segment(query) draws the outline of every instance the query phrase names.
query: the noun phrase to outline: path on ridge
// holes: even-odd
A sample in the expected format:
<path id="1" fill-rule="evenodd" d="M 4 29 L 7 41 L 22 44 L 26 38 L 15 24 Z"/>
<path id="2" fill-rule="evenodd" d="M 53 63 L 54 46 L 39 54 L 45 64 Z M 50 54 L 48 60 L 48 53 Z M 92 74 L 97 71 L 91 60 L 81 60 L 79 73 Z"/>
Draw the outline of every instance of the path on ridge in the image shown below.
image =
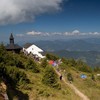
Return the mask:
<path id="1" fill-rule="evenodd" d="M 76 88 L 74 85 L 67 82 L 64 77 L 62 77 L 62 81 L 72 89 L 75 93 L 77 95 L 82 99 L 80 100 L 91 100 L 89 98 Z M 55 71 L 60 78 L 61 73 L 59 72 L 54 68 Z"/>

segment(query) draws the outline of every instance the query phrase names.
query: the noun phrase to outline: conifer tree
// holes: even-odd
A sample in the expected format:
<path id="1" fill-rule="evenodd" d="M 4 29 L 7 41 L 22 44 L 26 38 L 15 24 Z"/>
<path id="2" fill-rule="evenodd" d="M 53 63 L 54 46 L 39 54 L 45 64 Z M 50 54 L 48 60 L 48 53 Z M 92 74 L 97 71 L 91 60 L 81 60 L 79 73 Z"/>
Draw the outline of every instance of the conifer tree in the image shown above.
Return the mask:
<path id="1" fill-rule="evenodd" d="M 46 58 L 44 59 L 43 60 L 41 64 L 41 67 L 45 68 L 46 67 L 48 63 L 47 64 L 47 59 Z"/>
<path id="2" fill-rule="evenodd" d="M 94 82 L 95 81 L 95 77 L 93 73 L 92 75 L 91 78 Z"/>
<path id="3" fill-rule="evenodd" d="M 52 67 L 48 66 L 49 67 L 46 67 L 44 75 L 42 80 L 43 84 L 47 85 L 54 88 L 59 88 L 60 85 L 58 83 L 57 79 L 58 79 L 57 75 Z"/>
<path id="4" fill-rule="evenodd" d="M 73 79 L 73 78 L 71 73 L 68 73 L 67 76 L 68 81 L 71 81 L 72 83 Z"/>

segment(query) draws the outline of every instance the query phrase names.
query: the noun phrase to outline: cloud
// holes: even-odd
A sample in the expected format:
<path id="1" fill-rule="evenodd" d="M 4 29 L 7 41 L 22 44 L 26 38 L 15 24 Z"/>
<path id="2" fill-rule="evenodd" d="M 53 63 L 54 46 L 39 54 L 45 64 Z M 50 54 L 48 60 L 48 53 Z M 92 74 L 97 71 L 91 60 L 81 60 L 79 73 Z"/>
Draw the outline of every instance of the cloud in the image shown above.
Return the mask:
<path id="1" fill-rule="evenodd" d="M 61 10 L 60 4 L 64 1 L 62 0 L 1 0 L 0 3 L 0 25 L 10 24 L 14 24 L 23 22 L 34 21 L 34 19 L 37 15 L 45 13 L 55 12 L 56 11 Z"/>
<path id="2" fill-rule="evenodd" d="M 51 33 L 51 35 L 62 35 L 62 33 L 58 32 L 55 32 Z M 49 34 L 50 34 L 50 33 L 49 32 Z"/>
<path id="3" fill-rule="evenodd" d="M 100 35 L 100 33 L 98 32 L 93 32 L 83 33 L 78 30 L 75 30 L 71 32 L 51 32 L 53 33 L 45 32 L 33 31 L 25 33 L 26 34 L 17 34 L 16 36 L 20 37 L 25 36 L 83 36 L 96 35 L 94 36 Z"/>
<path id="4" fill-rule="evenodd" d="M 80 31 L 79 30 L 75 30 L 71 32 L 66 32 L 63 34 L 68 36 L 69 35 L 73 36 L 72 35 L 74 36 L 75 35 L 81 35 Z"/>
<path id="5" fill-rule="evenodd" d="M 16 34 L 17 37 L 23 37 L 25 35 L 23 34 Z"/>
<path id="6" fill-rule="evenodd" d="M 61 32 L 51 32 L 53 33 L 46 32 L 42 32 L 34 31 L 25 33 L 28 35 L 37 36 L 35 35 L 48 36 L 54 36 L 61 35 L 65 36 L 63 35 L 68 36 L 68 35 L 70 36 L 74 35 L 72 36 L 77 35 L 81 35 L 81 33 L 77 30 L 75 30 L 71 32 L 63 32 L 65 33 Z"/>
<path id="7" fill-rule="evenodd" d="M 25 34 L 30 35 L 42 35 L 42 32 L 31 31 L 33 32 L 28 32 Z"/>
<path id="8" fill-rule="evenodd" d="M 89 35 L 100 35 L 100 33 L 98 32 L 89 32 Z"/>
<path id="9" fill-rule="evenodd" d="M 50 34 L 51 33 L 44 32 L 34 31 L 30 31 L 32 32 L 27 32 L 26 35 L 36 36 L 40 35 L 38 36 L 49 36 Z"/>
<path id="10" fill-rule="evenodd" d="M 100 35 L 100 33 L 98 32 L 90 32 L 84 33 L 79 31 L 79 30 L 75 30 L 71 32 L 65 32 L 64 35 L 69 36 L 80 36 L 93 35 Z"/>
<path id="11" fill-rule="evenodd" d="M 62 34 L 66 35 L 64 36 L 70 35 L 70 32 L 66 32 Z"/>
<path id="12" fill-rule="evenodd" d="M 58 32 L 51 32 L 53 33 L 46 32 L 42 32 L 34 31 L 30 31 L 32 32 L 27 32 L 26 35 L 30 35 L 35 36 L 39 35 L 40 36 L 49 36 L 52 35 L 50 36 L 58 35 L 62 35 L 62 33 Z"/>

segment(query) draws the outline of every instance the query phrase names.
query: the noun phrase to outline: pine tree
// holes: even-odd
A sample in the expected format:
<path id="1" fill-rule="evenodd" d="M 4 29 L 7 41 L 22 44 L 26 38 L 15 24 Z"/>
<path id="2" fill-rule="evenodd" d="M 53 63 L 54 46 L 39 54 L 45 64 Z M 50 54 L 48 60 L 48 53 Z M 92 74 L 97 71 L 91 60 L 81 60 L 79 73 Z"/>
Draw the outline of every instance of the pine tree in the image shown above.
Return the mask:
<path id="1" fill-rule="evenodd" d="M 73 78 L 71 73 L 68 73 L 67 76 L 68 81 L 71 81 L 72 83 L 73 79 Z"/>
<path id="2" fill-rule="evenodd" d="M 41 67 L 46 68 L 46 67 L 48 63 L 47 64 L 47 59 L 46 58 L 44 59 L 43 60 L 41 64 Z"/>
<path id="3" fill-rule="evenodd" d="M 30 59 L 29 58 L 26 65 L 26 69 L 29 69 L 33 71 L 31 72 L 38 73 L 39 71 L 39 69 L 35 61 L 34 61 Z"/>
<path id="4" fill-rule="evenodd" d="M 92 75 L 91 78 L 94 82 L 95 81 L 95 77 L 93 73 Z"/>
<path id="5" fill-rule="evenodd" d="M 52 67 L 48 66 L 49 67 L 46 67 L 44 75 L 42 80 L 43 84 L 47 85 L 54 88 L 59 88 L 60 85 L 58 84 L 57 79 L 58 79 L 57 75 Z"/>

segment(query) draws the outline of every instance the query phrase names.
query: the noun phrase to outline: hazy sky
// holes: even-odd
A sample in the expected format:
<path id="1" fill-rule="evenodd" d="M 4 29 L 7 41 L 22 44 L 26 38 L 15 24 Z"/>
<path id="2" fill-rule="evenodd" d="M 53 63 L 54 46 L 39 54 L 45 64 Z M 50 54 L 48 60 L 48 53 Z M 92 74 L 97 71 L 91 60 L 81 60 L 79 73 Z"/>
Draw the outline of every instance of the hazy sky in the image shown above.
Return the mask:
<path id="1" fill-rule="evenodd" d="M 39 39 L 38 40 L 42 38 L 45 39 L 50 39 L 58 37 L 64 38 L 70 36 L 74 37 L 85 36 L 95 36 L 100 37 L 100 0 L 0 0 L 0 41 L 7 42 L 9 41 L 7 40 L 11 32 L 13 32 L 17 42 L 22 40 L 26 41 L 30 40 L 31 41 L 35 39 Z"/>

